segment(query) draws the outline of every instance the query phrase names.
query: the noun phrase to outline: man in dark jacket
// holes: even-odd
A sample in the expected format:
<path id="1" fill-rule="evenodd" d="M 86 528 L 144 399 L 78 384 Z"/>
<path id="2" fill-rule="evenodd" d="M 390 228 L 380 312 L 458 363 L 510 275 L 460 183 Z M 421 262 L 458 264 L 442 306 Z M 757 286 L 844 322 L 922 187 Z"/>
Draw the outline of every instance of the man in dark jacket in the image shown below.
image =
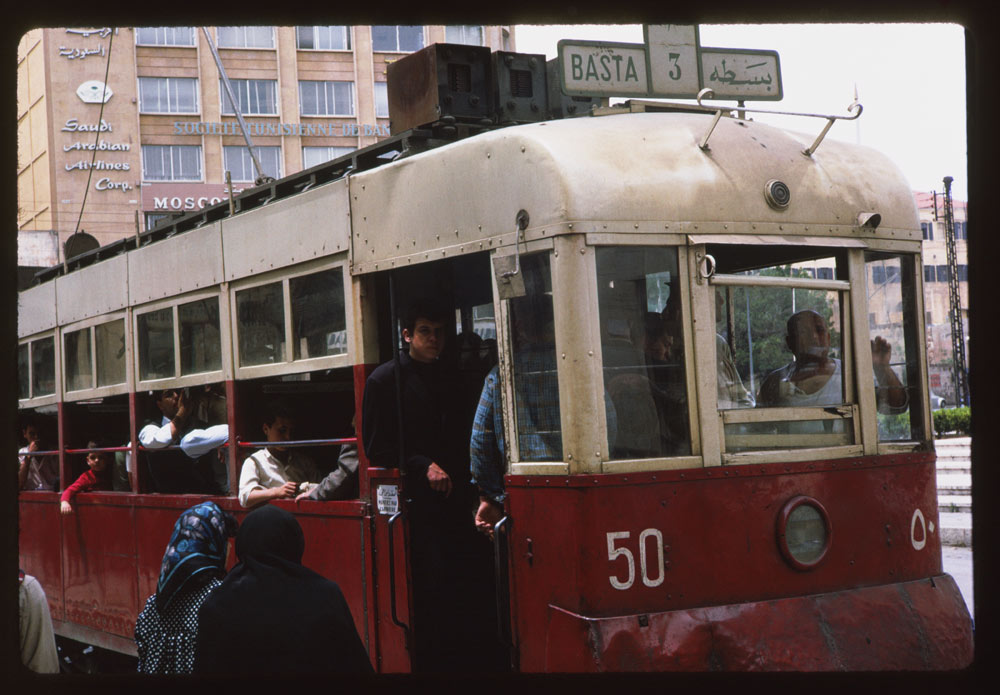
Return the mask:
<path id="1" fill-rule="evenodd" d="M 492 586 L 491 551 L 488 540 L 476 533 L 473 519 L 478 497 L 470 479 L 469 460 L 470 417 L 463 412 L 455 371 L 439 359 L 445 347 L 448 310 L 433 303 L 415 303 L 404 319 L 403 338 L 409 349 L 400 353 L 397 365 L 393 359 L 375 369 L 366 382 L 362 414 L 362 441 L 371 466 L 389 468 L 402 467 L 410 526 L 412 574 L 414 593 L 415 669 L 422 671 L 479 671 L 492 668 L 501 661 L 492 648 L 496 643 Z M 397 409 L 397 372 L 401 407 Z"/>

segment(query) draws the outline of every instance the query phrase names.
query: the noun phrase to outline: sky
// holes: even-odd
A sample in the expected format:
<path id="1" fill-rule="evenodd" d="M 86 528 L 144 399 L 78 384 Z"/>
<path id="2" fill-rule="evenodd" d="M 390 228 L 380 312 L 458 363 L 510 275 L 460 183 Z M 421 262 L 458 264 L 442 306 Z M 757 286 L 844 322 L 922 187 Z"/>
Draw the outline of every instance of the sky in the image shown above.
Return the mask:
<path id="1" fill-rule="evenodd" d="M 943 177 L 951 175 L 954 200 L 967 200 L 968 189 L 965 90 L 965 40 L 962 26 L 945 24 L 809 24 L 803 25 L 699 25 L 700 43 L 703 47 L 775 50 L 779 55 L 784 97 L 781 101 L 746 102 L 747 108 L 846 116 L 856 90 L 864 111 L 856 121 L 836 121 L 826 137 L 868 146 L 883 152 L 898 165 L 915 191 L 944 191 Z M 521 53 L 540 53 L 554 59 L 559 39 L 598 40 L 642 44 L 642 25 L 548 25 L 544 26 L 518 25 L 515 31 L 516 50 Z M 749 117 L 778 126 L 819 135 L 825 120 L 751 113 Z M 735 105 L 731 100 L 717 103 Z"/>

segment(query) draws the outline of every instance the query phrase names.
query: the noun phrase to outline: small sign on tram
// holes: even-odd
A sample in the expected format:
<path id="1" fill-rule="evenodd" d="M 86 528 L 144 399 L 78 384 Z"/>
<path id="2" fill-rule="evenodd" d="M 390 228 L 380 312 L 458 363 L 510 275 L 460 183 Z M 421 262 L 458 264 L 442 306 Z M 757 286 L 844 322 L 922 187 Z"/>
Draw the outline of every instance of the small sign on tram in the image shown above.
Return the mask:
<path id="1" fill-rule="evenodd" d="M 377 506 L 379 514 L 384 515 L 391 515 L 399 511 L 398 485 L 379 485 L 377 488 Z"/>
<path id="2" fill-rule="evenodd" d="M 701 47 L 697 25 L 644 25 L 644 44 L 567 40 L 558 41 L 560 88 L 566 96 L 611 97 L 697 98 L 699 92 L 706 87 L 713 89 L 712 99 L 779 100 L 783 99 L 778 52 L 771 50 L 739 49 Z"/>

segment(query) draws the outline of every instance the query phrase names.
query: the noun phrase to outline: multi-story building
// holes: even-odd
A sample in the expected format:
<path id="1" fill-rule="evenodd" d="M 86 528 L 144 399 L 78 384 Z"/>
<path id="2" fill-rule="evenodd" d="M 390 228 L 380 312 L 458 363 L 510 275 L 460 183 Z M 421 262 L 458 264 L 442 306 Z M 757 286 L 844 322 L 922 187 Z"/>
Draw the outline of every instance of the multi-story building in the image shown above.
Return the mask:
<path id="1" fill-rule="evenodd" d="M 270 26 L 135 28 L 44 28 L 26 32 L 18 45 L 18 204 L 19 266 L 46 267 L 64 261 L 66 240 L 77 231 L 87 243 L 101 246 L 150 227 L 164 216 L 192 211 L 225 199 L 227 171 L 235 193 L 253 185 L 258 174 L 217 67 L 213 45 L 227 75 L 263 174 L 279 179 L 390 136 L 386 84 L 387 65 L 405 54 L 437 42 L 483 45 L 495 50 L 515 50 L 512 26 Z"/>
<path id="2" fill-rule="evenodd" d="M 956 403 L 954 376 L 954 358 L 950 319 L 949 272 L 946 243 L 946 232 L 943 192 L 915 192 L 923 236 L 924 292 L 924 306 L 928 347 L 928 367 L 931 390 L 952 405 Z M 967 205 L 965 201 L 953 200 L 954 229 L 956 242 L 956 261 L 964 344 L 966 364 L 970 361 L 968 337 L 969 322 L 968 303 Z"/>

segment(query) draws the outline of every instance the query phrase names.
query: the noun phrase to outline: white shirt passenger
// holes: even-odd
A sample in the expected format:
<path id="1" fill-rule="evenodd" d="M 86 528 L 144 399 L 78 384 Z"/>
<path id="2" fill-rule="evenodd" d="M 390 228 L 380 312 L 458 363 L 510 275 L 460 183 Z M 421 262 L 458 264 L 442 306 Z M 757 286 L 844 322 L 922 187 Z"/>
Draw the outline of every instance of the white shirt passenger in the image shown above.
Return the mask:
<path id="1" fill-rule="evenodd" d="M 287 482 L 309 483 L 305 486 L 300 488 L 299 492 L 307 492 L 316 487 L 316 482 L 320 477 L 319 470 L 311 458 L 294 450 L 290 451 L 287 463 L 282 463 L 265 448 L 256 452 L 244 461 L 240 474 L 238 498 L 241 505 L 247 507 L 250 493 L 255 490 L 270 489 L 280 487 Z"/>

